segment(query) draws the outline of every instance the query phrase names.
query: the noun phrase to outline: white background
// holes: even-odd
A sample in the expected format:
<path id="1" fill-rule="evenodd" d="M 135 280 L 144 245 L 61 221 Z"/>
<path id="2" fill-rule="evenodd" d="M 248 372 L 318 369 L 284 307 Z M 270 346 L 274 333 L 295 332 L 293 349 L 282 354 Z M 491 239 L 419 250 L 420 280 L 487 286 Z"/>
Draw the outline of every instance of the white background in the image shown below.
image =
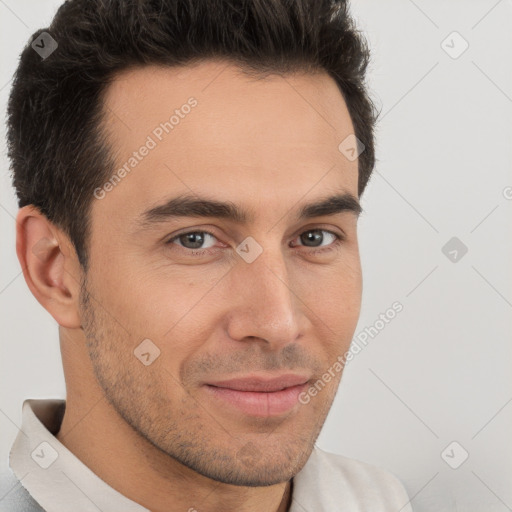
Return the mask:
<path id="1" fill-rule="evenodd" d="M 372 338 L 347 366 L 341 387 L 317 444 L 322 448 L 388 468 L 404 482 L 416 512 L 435 511 L 501 512 L 512 509 L 512 372 L 512 214 L 511 185 L 512 177 L 512 2 L 503 0 L 415 0 L 353 0 L 352 11 L 374 50 L 369 78 L 373 97 L 382 112 L 377 134 L 377 167 L 363 198 L 359 231 L 364 280 L 363 306 L 356 335 L 368 328 L 398 300 L 404 309 Z M 9 177 L 5 145 L 5 122 L 1 122 L 0 269 L 0 447 L 1 471 L 6 471 L 7 455 L 21 421 L 21 403 L 26 398 L 66 397 L 55 320 L 38 304 L 26 285 L 15 252 L 16 201 Z M 3 115 L 19 53 L 33 31 L 47 26 L 61 0 L 1 0 L 0 7 L 2 69 L 0 75 L 0 99 Z M 469 250 L 454 263 L 441 250 L 452 237 L 457 237 Z M 440 455 L 455 440 L 446 457 L 454 466 L 465 449 L 470 457 L 457 469 L 452 469 Z M 441 43 L 453 54 L 461 48 L 462 40 L 450 33 L 457 31 L 470 45 L 457 59 L 447 54 Z"/>

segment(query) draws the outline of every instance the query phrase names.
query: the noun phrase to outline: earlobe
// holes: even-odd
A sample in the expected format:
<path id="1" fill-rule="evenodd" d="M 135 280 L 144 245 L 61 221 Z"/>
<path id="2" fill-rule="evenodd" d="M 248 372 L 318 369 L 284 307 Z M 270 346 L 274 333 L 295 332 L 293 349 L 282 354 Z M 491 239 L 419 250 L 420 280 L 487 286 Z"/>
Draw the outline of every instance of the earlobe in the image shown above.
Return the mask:
<path id="1" fill-rule="evenodd" d="M 20 209 L 17 216 L 16 235 L 16 251 L 27 285 L 36 299 L 54 318 L 61 326 L 71 328 L 80 328 L 79 307 L 80 276 L 78 271 L 79 267 L 75 253 L 66 242 L 67 237 L 31 204 Z"/>

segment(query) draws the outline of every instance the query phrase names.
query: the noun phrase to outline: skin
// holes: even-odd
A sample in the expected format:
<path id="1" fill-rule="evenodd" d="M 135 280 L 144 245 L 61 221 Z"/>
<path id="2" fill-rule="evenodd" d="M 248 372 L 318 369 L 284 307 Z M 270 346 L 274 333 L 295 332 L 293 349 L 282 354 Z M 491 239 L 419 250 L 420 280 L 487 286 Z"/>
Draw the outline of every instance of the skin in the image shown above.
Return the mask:
<path id="1" fill-rule="evenodd" d="M 250 416 L 210 398 L 201 383 L 255 374 L 267 376 L 293 372 L 308 373 L 314 383 L 349 347 L 360 314 L 362 281 L 357 235 L 357 215 L 349 211 L 298 222 L 296 216 L 299 206 L 339 191 L 357 196 L 357 161 L 347 160 L 337 147 L 354 130 L 347 108 L 334 80 L 324 73 L 271 76 L 259 81 L 243 76 L 233 64 L 210 60 L 191 67 L 174 69 L 151 66 L 122 72 L 109 87 L 105 98 L 105 129 L 120 167 L 156 127 L 193 95 L 199 103 L 104 199 L 93 199 L 91 212 L 90 269 L 85 276 L 68 237 L 30 205 L 18 211 L 17 251 L 27 284 L 36 298 L 58 322 L 67 393 L 66 410 L 58 439 L 110 486 L 154 512 L 191 510 L 204 511 L 287 511 L 291 503 L 292 479 L 307 462 L 333 401 L 341 378 L 341 371 L 306 405 L 297 404 L 288 414 L 263 418 Z M 255 216 L 252 221 L 241 225 L 225 219 L 181 217 L 141 230 L 135 220 L 145 210 L 181 193 L 192 193 L 235 203 Z M 211 255 L 189 256 L 194 246 L 185 239 L 166 244 L 173 235 L 203 229 L 211 231 L 200 248 L 211 249 Z M 234 249 L 249 235 L 264 249 L 256 260 L 247 264 Z M 147 337 L 160 349 L 160 355 L 147 367 L 133 354 L 136 347 Z M 308 246 L 307 233 L 318 228 L 346 236 L 337 247 L 335 237 L 322 230 L 323 240 Z M 315 248 L 332 249 L 315 255 Z"/>

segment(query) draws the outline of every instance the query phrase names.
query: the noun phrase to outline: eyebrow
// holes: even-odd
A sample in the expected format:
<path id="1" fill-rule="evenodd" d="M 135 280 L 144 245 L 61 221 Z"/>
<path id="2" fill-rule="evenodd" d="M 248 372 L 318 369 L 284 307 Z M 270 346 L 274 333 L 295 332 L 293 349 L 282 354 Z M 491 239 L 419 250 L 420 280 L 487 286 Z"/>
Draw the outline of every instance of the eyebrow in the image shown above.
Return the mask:
<path id="1" fill-rule="evenodd" d="M 236 204 L 230 201 L 225 202 L 197 196 L 182 195 L 172 198 L 161 204 L 144 211 L 135 221 L 140 228 L 146 228 L 180 217 L 198 217 L 226 219 L 238 224 L 246 224 L 254 220 L 254 216 L 244 210 Z M 297 217 L 299 221 L 322 216 L 334 215 L 345 212 L 352 212 L 357 218 L 363 210 L 357 198 L 350 193 L 343 193 L 326 197 L 305 205 L 299 210 Z"/>

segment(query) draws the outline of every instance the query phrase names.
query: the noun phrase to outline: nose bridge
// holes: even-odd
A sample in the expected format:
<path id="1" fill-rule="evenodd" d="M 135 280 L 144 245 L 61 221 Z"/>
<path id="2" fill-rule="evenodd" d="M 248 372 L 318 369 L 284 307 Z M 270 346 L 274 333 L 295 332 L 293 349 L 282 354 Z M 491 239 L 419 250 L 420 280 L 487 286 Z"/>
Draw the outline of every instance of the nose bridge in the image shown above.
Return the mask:
<path id="1" fill-rule="evenodd" d="M 301 319 L 300 302 L 297 298 L 290 282 L 289 270 L 281 247 L 275 248 L 266 248 L 253 262 L 239 261 L 234 271 L 236 283 L 237 307 L 231 311 L 230 334 L 235 339 L 241 339 L 247 337 L 257 337 L 273 343 L 288 343 L 296 339 L 300 333 L 301 325 Z"/>

